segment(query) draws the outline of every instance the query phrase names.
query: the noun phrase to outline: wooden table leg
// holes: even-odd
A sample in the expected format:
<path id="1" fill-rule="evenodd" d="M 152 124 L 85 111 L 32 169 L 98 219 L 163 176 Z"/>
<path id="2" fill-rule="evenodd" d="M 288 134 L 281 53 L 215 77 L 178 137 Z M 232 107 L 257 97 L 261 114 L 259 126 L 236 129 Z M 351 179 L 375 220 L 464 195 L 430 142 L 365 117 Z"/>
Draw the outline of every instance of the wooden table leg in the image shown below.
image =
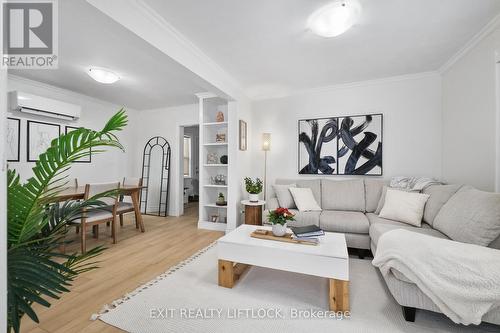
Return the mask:
<path id="1" fill-rule="evenodd" d="M 139 193 L 138 191 L 134 191 L 131 195 L 132 200 L 134 208 L 136 222 L 139 224 L 142 233 L 143 232 L 145 231 L 141 213 L 140 214 L 140 209 L 138 201 L 139 201 L 138 195 Z"/>
<path id="2" fill-rule="evenodd" d="M 349 281 L 340 280 L 334 279 L 329 279 L 329 305 L 330 311 L 341 311 L 343 312 L 350 311 L 349 300 Z"/>
<path id="3" fill-rule="evenodd" d="M 234 284 L 234 266 L 233 262 L 219 259 L 218 262 L 218 282 L 219 286 L 225 287 L 228 288 L 233 288 Z"/>

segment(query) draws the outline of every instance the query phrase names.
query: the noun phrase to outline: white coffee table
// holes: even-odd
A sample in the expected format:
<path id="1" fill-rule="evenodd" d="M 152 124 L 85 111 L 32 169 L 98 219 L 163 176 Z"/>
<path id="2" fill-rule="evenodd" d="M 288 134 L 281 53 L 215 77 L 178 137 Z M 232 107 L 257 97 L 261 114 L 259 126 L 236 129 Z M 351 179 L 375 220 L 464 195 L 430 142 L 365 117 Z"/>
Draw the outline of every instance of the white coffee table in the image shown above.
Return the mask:
<path id="1" fill-rule="evenodd" d="M 344 234 L 336 233 L 327 233 L 321 237 L 318 245 L 306 245 L 254 238 L 249 235 L 256 229 L 272 229 L 269 227 L 246 225 L 241 226 L 217 240 L 218 260 L 218 280 L 219 286 L 231 288 L 242 273 L 251 265 L 323 277 L 329 279 L 329 305 L 331 311 L 349 311 L 349 265 L 347 247 Z"/>

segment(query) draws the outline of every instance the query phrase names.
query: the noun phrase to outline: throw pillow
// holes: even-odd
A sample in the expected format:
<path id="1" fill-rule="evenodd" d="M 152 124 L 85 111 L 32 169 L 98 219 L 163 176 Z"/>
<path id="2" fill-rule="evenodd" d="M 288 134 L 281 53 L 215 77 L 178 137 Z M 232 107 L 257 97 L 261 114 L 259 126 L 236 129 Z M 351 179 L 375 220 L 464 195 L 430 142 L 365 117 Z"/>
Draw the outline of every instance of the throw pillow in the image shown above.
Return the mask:
<path id="1" fill-rule="evenodd" d="M 286 208 L 295 209 L 296 205 L 292 196 L 289 189 L 292 187 L 296 188 L 296 184 L 291 184 L 287 185 L 273 185 L 273 188 L 276 195 L 278 201 L 279 207 Z"/>
<path id="2" fill-rule="evenodd" d="M 293 197 L 295 203 L 299 211 L 303 212 L 306 211 L 321 211 L 321 208 L 314 197 L 312 190 L 309 188 L 298 188 L 291 187 L 289 190 Z"/>
<path id="3" fill-rule="evenodd" d="M 375 209 L 375 214 L 379 215 L 384 205 L 385 201 L 386 193 L 388 189 L 411 193 L 421 193 L 417 190 L 411 190 L 399 188 L 392 188 L 389 186 L 383 186 L 382 191 L 376 210 Z"/>
<path id="4" fill-rule="evenodd" d="M 494 193 L 481 191 L 471 187 L 467 186 L 462 188 L 453 195 L 441 209 L 434 220 L 433 227 L 442 232 L 453 240 L 478 245 L 487 246 L 500 235 L 500 193 Z"/>
<path id="5" fill-rule="evenodd" d="M 403 222 L 420 228 L 425 205 L 430 195 L 417 193 L 402 191 L 391 189 L 387 189 L 385 199 L 385 203 L 380 213 L 380 217 L 392 220 Z"/>

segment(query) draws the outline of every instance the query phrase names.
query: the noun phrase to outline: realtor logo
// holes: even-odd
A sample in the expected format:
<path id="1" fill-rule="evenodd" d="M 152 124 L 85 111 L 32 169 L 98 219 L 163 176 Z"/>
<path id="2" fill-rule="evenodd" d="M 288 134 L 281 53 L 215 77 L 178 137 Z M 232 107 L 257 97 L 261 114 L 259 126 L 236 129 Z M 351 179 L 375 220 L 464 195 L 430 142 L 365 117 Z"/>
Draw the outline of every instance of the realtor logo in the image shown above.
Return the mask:
<path id="1" fill-rule="evenodd" d="M 25 1 L 8 1 L 3 3 L 3 44 L 2 67 L 16 69 L 57 69 L 57 4 L 56 0 L 35 1 Z"/>

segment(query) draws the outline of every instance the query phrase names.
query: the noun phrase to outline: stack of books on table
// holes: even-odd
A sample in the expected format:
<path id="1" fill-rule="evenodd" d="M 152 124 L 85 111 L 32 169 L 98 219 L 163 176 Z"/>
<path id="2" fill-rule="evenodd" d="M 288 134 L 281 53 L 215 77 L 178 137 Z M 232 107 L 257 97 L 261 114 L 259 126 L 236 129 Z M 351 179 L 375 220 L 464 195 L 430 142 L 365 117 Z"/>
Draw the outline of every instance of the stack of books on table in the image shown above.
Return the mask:
<path id="1" fill-rule="evenodd" d="M 295 227 L 290 227 L 293 233 L 292 238 L 300 241 L 301 240 L 311 242 L 319 242 L 318 236 L 324 236 L 324 231 L 317 226 L 315 225 L 307 225 L 309 226 Z"/>

